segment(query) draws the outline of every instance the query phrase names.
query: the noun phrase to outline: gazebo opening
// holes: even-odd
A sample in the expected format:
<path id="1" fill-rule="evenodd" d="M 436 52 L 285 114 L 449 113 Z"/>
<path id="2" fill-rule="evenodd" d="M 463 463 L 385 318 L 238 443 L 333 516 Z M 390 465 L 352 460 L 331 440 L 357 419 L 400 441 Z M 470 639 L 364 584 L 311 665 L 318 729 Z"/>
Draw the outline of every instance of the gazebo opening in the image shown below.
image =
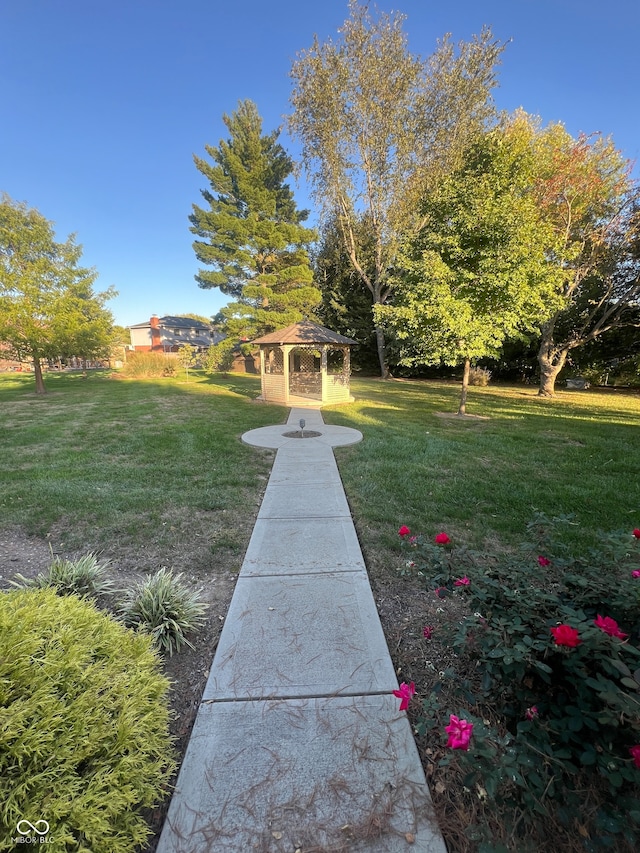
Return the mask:
<path id="1" fill-rule="evenodd" d="M 313 401 L 317 404 L 351 401 L 350 388 L 350 348 L 355 341 L 309 321 L 303 321 L 253 341 L 260 345 L 261 361 L 262 400 L 287 404 L 297 403 L 304 405 L 305 401 Z"/>

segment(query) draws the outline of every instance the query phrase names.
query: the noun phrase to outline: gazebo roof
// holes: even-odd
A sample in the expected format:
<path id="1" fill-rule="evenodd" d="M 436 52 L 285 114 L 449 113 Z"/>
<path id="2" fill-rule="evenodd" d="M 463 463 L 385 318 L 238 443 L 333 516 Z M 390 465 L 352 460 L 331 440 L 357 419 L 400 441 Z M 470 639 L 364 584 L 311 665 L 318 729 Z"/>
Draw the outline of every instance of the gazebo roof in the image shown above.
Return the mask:
<path id="1" fill-rule="evenodd" d="M 304 320 L 256 339 L 251 343 L 280 345 L 285 344 L 321 344 L 356 345 L 357 341 L 337 333 L 310 321 Z"/>

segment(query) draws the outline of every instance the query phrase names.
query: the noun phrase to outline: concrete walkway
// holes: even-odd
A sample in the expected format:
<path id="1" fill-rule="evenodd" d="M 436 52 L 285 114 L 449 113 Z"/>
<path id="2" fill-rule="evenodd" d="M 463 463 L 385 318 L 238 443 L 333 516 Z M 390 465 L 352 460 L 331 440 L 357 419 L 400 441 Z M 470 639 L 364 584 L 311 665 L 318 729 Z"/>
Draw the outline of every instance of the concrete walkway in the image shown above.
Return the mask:
<path id="1" fill-rule="evenodd" d="M 319 411 L 292 408 L 288 424 L 254 430 L 242 436 L 245 443 L 279 449 L 231 603 L 157 851 L 161 853 L 433 853 L 447 853 L 432 813 L 430 797 L 408 720 L 391 691 L 398 687 L 332 448 L 361 440 L 359 431 L 325 425 Z M 313 438 L 285 437 L 283 433 L 298 430 L 300 417 L 306 419 L 305 429 L 321 433 Z"/>

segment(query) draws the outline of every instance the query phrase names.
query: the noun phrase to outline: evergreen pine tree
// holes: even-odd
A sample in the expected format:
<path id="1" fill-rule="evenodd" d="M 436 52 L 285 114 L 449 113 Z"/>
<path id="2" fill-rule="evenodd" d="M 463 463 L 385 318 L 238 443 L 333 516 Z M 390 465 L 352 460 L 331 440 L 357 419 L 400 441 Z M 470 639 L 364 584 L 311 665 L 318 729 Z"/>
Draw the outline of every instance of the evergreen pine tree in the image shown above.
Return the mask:
<path id="1" fill-rule="evenodd" d="M 263 136 L 262 120 L 254 103 L 246 99 L 240 102 L 236 111 L 223 119 L 230 133 L 228 141 L 221 140 L 217 148 L 206 144 L 205 150 L 213 162 L 194 156 L 196 166 L 209 182 L 210 188 L 201 191 L 208 208 L 193 205 L 190 230 L 197 238 L 193 245 L 198 260 L 211 269 L 201 269 L 195 277 L 200 287 L 206 289 L 216 287 L 236 300 L 223 309 L 229 336 L 250 338 L 311 316 L 322 296 L 314 285 L 308 249 L 317 236 L 314 231 L 302 225 L 309 212 L 298 210 L 291 189 L 284 181 L 293 171 L 293 162 L 278 141 L 279 130 Z"/>

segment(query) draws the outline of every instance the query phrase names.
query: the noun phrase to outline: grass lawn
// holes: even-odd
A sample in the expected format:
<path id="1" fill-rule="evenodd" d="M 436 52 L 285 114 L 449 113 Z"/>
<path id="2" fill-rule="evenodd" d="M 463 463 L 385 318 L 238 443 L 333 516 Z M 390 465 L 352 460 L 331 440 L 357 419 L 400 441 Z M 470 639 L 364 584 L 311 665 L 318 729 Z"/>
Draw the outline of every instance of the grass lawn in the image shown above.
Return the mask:
<path id="1" fill-rule="evenodd" d="M 285 421 L 286 409 L 251 401 L 259 392 L 259 379 L 237 375 L 207 377 L 197 372 L 176 379 L 124 380 L 98 372 L 88 375 L 49 375 L 47 396 L 35 396 L 32 376 L 0 375 L 0 558 L 0 587 L 16 571 L 33 574 L 48 555 L 48 545 L 64 557 L 94 551 L 113 561 L 119 585 L 164 566 L 176 568 L 207 591 L 211 616 L 194 649 L 181 652 L 166 663 L 174 683 L 175 734 L 180 752 L 186 745 L 220 629 L 269 473 L 273 454 L 243 445 L 238 438 L 246 430 Z M 574 514 L 573 545 L 579 551 L 597 544 L 599 531 L 640 528 L 640 395 L 616 391 L 560 392 L 555 400 L 537 399 L 535 388 L 490 386 L 470 389 L 467 420 L 455 418 L 460 387 L 452 382 L 352 380 L 355 403 L 323 409 L 324 421 L 361 429 L 364 442 L 335 452 L 366 559 L 383 626 L 400 681 L 415 681 L 418 694 L 428 695 L 429 684 L 446 665 L 447 649 L 434 642 L 425 647 L 422 626 L 460 617 L 459 611 L 447 612 L 419 580 L 397 575 L 402 560 L 397 532 L 402 523 L 429 537 L 445 530 L 454 541 L 490 551 L 511 549 L 524 539 L 525 526 L 537 509 L 551 515 Z M 464 812 L 434 796 L 450 851 L 469 853 L 464 841 Z M 429 743 L 418 742 L 426 768 L 429 764 Z M 155 830 L 162 826 L 163 811 L 152 817 Z"/>
<path id="2" fill-rule="evenodd" d="M 324 410 L 325 420 L 362 430 L 366 440 L 358 446 L 338 450 L 338 461 L 351 506 L 367 549 L 397 548 L 397 531 L 401 523 L 428 535 L 446 529 L 450 536 L 475 547 L 512 545 L 522 540 L 525 526 L 537 509 L 551 515 L 576 514 L 576 548 L 596 543 L 598 530 L 630 529 L 640 525 L 640 395 L 617 392 L 561 392 L 552 400 L 537 398 L 535 388 L 490 386 L 470 389 L 468 412 L 481 418 L 459 419 L 440 415 L 457 411 L 459 384 L 400 381 L 353 380 L 352 389 L 356 403 Z"/>

